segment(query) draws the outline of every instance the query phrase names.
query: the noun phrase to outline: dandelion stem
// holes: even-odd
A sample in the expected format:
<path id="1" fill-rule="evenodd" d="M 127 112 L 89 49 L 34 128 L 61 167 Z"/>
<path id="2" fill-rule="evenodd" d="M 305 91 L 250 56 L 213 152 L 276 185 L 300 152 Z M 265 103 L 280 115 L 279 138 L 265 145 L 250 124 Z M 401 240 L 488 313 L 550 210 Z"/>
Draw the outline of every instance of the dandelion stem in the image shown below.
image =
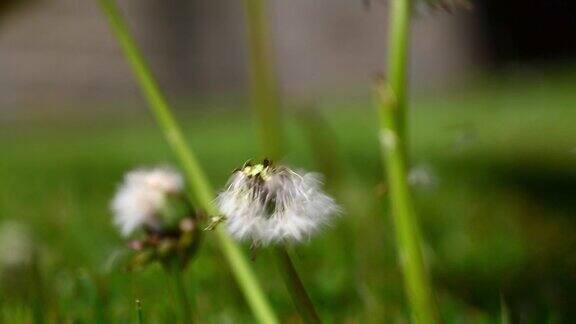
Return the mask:
<path id="1" fill-rule="evenodd" d="M 251 91 L 253 105 L 255 116 L 258 121 L 259 132 L 264 153 L 269 158 L 275 160 L 281 158 L 282 146 L 282 134 L 280 118 L 280 106 L 274 70 L 270 53 L 269 36 L 269 30 L 266 18 L 266 11 L 265 0 L 244 0 L 247 24 L 247 33 L 250 51 Z M 279 246 L 274 251 L 286 285 L 294 303 L 303 320 L 307 323 L 320 323 L 320 319 L 284 246 Z"/>
<path id="2" fill-rule="evenodd" d="M 279 246 L 275 248 L 275 255 L 284 280 L 288 288 L 293 301 L 304 322 L 314 324 L 321 323 L 321 321 L 310 298 L 307 293 L 304 286 L 299 277 L 297 272 L 287 251 L 284 246 Z"/>
<path id="3" fill-rule="evenodd" d="M 193 323 L 192 317 L 192 313 L 190 307 L 190 303 L 183 279 L 183 275 L 182 271 L 177 262 L 173 262 L 168 269 L 166 269 L 170 277 L 172 284 L 172 292 L 174 295 L 175 301 L 178 305 L 180 315 L 180 319 L 183 323 L 188 324 Z"/>
<path id="4" fill-rule="evenodd" d="M 380 78 L 376 88 L 376 98 L 380 115 L 380 137 L 382 157 L 389 185 L 392 214 L 396 235 L 396 241 L 400 262 L 404 275 L 404 281 L 414 323 L 438 323 L 438 318 L 432 289 L 423 257 L 418 219 L 413 207 L 411 194 L 407 181 L 407 159 L 405 122 L 406 108 L 407 70 L 411 6 L 412 0 L 391 0 L 388 75 L 389 85 Z"/>
<path id="5" fill-rule="evenodd" d="M 44 309 L 46 300 L 43 281 L 39 263 L 39 254 L 36 252 L 34 252 L 31 267 L 32 282 L 34 290 L 33 299 L 33 309 L 34 323 L 39 324 L 45 323 L 45 316 L 46 314 Z"/>
<path id="6" fill-rule="evenodd" d="M 144 324 L 143 313 L 141 301 L 138 298 L 136 301 L 137 323 L 138 324 Z"/>
<path id="7" fill-rule="evenodd" d="M 126 25 L 117 5 L 114 0 L 98 0 L 101 7 L 130 65 L 156 119 L 165 136 L 167 141 L 182 165 L 190 187 L 190 197 L 209 214 L 216 215 L 218 211 L 213 204 L 214 196 L 213 191 L 202 169 L 193 152 L 188 146 L 181 130 L 171 112 L 170 108 L 151 71 L 136 44 Z M 239 248 L 223 230 L 217 228 L 216 235 L 223 253 L 228 262 L 235 277 L 256 318 L 262 323 L 278 323 L 277 318 L 261 288 L 253 271 L 250 267 L 246 257 L 242 253 Z"/>

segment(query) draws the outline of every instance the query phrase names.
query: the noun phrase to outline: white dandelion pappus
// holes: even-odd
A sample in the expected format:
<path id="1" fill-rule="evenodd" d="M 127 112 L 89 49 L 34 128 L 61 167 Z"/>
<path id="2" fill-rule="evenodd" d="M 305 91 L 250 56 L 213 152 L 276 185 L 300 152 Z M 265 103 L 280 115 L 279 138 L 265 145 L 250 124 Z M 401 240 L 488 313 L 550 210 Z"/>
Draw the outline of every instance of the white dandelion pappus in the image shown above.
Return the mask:
<path id="1" fill-rule="evenodd" d="M 265 160 L 262 164 L 248 165 L 242 169 L 234 172 L 229 182 L 226 190 L 220 193 L 217 199 L 217 205 L 226 218 L 227 229 L 233 237 L 239 240 L 250 240 L 255 243 L 263 245 L 285 242 L 300 242 L 309 237 L 327 224 L 331 217 L 339 213 L 340 209 L 333 199 L 322 191 L 322 184 L 320 174 L 303 172 L 298 173 L 284 166 L 272 166 Z"/>
<path id="2" fill-rule="evenodd" d="M 163 206 L 168 194 L 177 194 L 182 192 L 184 188 L 184 181 L 181 175 L 173 169 L 166 167 L 157 167 L 149 169 L 137 169 L 126 174 L 123 182 L 119 187 L 115 196 L 111 204 L 111 208 L 114 214 L 114 222 L 124 236 L 128 236 L 141 226 L 145 226 L 157 230 L 161 229 L 162 223 L 157 214 Z"/>
<path id="3" fill-rule="evenodd" d="M 28 265 L 32 262 L 34 253 L 34 243 L 32 239 L 32 234 L 29 228 L 25 225 L 16 221 L 10 220 L 5 220 L 0 225 L 0 270 L 7 268 L 14 268 Z"/>

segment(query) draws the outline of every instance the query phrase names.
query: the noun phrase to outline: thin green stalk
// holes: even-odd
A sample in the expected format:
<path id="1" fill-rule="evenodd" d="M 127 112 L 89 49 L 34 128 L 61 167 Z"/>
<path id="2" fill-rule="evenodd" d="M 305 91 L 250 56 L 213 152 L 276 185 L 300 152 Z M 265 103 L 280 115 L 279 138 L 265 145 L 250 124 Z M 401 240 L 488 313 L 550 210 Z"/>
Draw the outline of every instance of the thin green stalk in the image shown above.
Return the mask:
<path id="1" fill-rule="evenodd" d="M 276 160 L 281 157 L 282 149 L 282 132 L 280 118 L 280 106 L 274 70 L 270 53 L 269 38 L 269 31 L 266 16 L 266 9 L 265 0 L 244 0 L 246 14 L 248 39 L 250 51 L 251 91 L 255 117 L 257 118 L 260 136 L 264 153 L 269 158 Z M 300 315 L 306 323 L 321 323 L 320 319 L 284 246 L 278 246 L 274 251 L 284 281 L 291 295 L 293 301 Z"/>
<path id="2" fill-rule="evenodd" d="M 407 87 L 408 49 L 410 41 L 410 22 L 412 6 L 412 0 L 390 0 L 390 11 L 389 38 L 388 45 L 389 49 L 388 62 L 388 79 L 389 85 L 394 94 L 396 100 L 395 105 L 394 118 L 396 118 L 396 123 L 399 137 L 406 140 L 406 109 Z M 406 152 L 405 146 L 403 147 L 404 155 Z M 406 142 L 401 145 L 406 145 Z"/>
<path id="3" fill-rule="evenodd" d="M 511 322 L 509 309 L 502 295 L 500 297 L 500 314 L 499 323 L 502 324 L 510 324 Z"/>
<path id="4" fill-rule="evenodd" d="M 260 136 L 264 150 L 268 157 L 274 160 L 280 158 L 281 150 L 281 127 L 280 120 L 278 91 L 277 87 L 276 78 L 270 53 L 269 32 L 266 16 L 266 9 L 265 0 L 244 0 L 247 26 L 247 34 L 250 52 L 251 92 L 253 107 L 255 116 L 258 120 Z"/>
<path id="5" fill-rule="evenodd" d="M 178 305 L 178 309 L 180 314 L 180 319 L 183 323 L 188 324 L 193 323 L 191 310 L 190 305 L 190 301 L 187 294 L 184 283 L 182 271 L 176 262 L 171 267 L 166 269 L 171 281 L 172 291 L 175 301 Z"/>
<path id="6" fill-rule="evenodd" d="M 45 323 L 45 306 L 46 298 L 44 290 L 44 285 L 39 263 L 39 254 L 36 252 L 34 252 L 33 258 L 31 266 L 31 274 L 32 278 L 31 282 L 33 286 L 33 297 L 33 308 L 34 324 L 40 324 Z"/>
<path id="7" fill-rule="evenodd" d="M 400 136 L 395 112 L 397 108 L 394 92 L 381 80 L 377 87 L 377 102 L 380 113 L 380 141 L 383 161 L 387 176 L 391 202 L 392 216 L 396 233 L 396 243 L 400 262 L 404 275 L 404 281 L 407 294 L 412 311 L 413 323 L 437 323 L 436 309 L 432 291 L 422 254 L 418 220 L 413 208 L 412 199 L 407 180 L 407 165 L 404 150 L 403 140 Z"/>
<path id="8" fill-rule="evenodd" d="M 421 246 L 422 242 L 417 215 L 414 209 L 410 190 L 407 179 L 408 166 L 407 155 L 406 111 L 408 54 L 412 0 L 391 0 L 388 70 L 388 85 L 382 80 L 378 80 L 376 98 L 380 115 L 380 137 L 382 156 L 389 186 L 392 216 L 396 233 L 396 241 L 400 262 L 404 275 L 404 281 L 414 323 L 438 323 L 438 317 L 430 281 L 424 260 Z"/>
<path id="9" fill-rule="evenodd" d="M 151 71 L 132 37 L 114 0 L 98 0 L 101 7 L 108 19 L 112 30 L 121 46 L 152 111 L 170 146 L 179 160 L 183 168 L 189 184 L 191 198 L 208 213 L 212 215 L 219 214 L 213 203 L 214 193 L 203 171 L 192 150 L 188 147 L 182 132 L 171 112 L 170 108 Z M 221 248 L 242 291 L 257 320 L 262 323 L 278 323 L 277 317 L 264 294 L 246 258 L 242 253 L 239 248 L 223 230 L 219 228 L 215 232 Z"/>
<path id="10" fill-rule="evenodd" d="M 136 303 L 137 320 L 137 324 L 144 324 L 143 312 L 142 307 L 141 301 L 138 298 L 135 303 Z"/>
<path id="11" fill-rule="evenodd" d="M 308 295 L 302 282 L 301 281 L 288 253 L 283 245 L 275 248 L 275 255 L 284 280 L 290 292 L 291 297 L 300 315 L 305 323 L 321 323 L 319 316 L 317 314 L 313 304 Z"/>

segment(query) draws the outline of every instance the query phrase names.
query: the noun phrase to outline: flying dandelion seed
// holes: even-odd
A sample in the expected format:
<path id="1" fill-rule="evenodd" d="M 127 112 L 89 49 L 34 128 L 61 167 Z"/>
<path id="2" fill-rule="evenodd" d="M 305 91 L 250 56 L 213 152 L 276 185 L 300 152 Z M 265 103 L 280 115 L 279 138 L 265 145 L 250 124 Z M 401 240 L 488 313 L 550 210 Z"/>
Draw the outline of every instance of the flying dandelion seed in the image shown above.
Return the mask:
<path id="1" fill-rule="evenodd" d="M 237 240 L 249 240 L 256 244 L 263 245 L 288 242 L 293 243 L 300 242 L 314 234 L 330 221 L 331 217 L 340 213 L 340 208 L 331 197 L 322 191 L 322 184 L 320 174 L 304 172 L 296 172 L 285 166 L 274 166 L 267 159 L 259 164 L 247 164 L 241 169 L 234 172 L 225 190 L 218 195 L 217 205 L 226 218 L 227 229 Z"/>
<path id="2" fill-rule="evenodd" d="M 114 222 L 124 236 L 129 236 L 137 229 L 143 227 L 151 231 L 161 231 L 164 221 L 161 216 L 161 211 L 166 207 L 166 202 L 170 196 L 175 196 L 182 195 L 184 187 L 184 182 L 182 176 L 171 168 L 165 167 L 159 167 L 150 169 L 138 169 L 125 174 L 124 181 L 120 186 L 111 204 L 111 208 L 114 214 Z"/>
<path id="3" fill-rule="evenodd" d="M 426 190 L 430 190 L 435 188 L 438 184 L 439 180 L 434 171 L 430 166 L 423 164 L 417 165 L 411 168 L 408 175 L 408 180 L 409 184 L 415 188 Z"/>

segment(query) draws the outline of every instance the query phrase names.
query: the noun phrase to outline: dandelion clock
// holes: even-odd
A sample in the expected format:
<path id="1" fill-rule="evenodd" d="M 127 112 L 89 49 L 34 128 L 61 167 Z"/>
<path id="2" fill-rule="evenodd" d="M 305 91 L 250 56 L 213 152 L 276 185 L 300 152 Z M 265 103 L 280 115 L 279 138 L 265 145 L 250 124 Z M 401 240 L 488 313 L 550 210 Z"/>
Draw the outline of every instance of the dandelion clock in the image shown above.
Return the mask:
<path id="1" fill-rule="evenodd" d="M 234 171 L 225 190 L 220 193 L 217 199 L 217 204 L 226 221 L 226 226 L 229 233 L 238 240 L 252 242 L 256 245 L 267 245 L 291 243 L 299 243 L 309 238 L 324 227 L 335 215 L 339 214 L 340 209 L 333 199 L 322 190 L 321 175 L 302 171 L 295 171 L 285 166 L 273 165 L 268 159 L 258 164 L 247 163 L 240 169 Z"/>

